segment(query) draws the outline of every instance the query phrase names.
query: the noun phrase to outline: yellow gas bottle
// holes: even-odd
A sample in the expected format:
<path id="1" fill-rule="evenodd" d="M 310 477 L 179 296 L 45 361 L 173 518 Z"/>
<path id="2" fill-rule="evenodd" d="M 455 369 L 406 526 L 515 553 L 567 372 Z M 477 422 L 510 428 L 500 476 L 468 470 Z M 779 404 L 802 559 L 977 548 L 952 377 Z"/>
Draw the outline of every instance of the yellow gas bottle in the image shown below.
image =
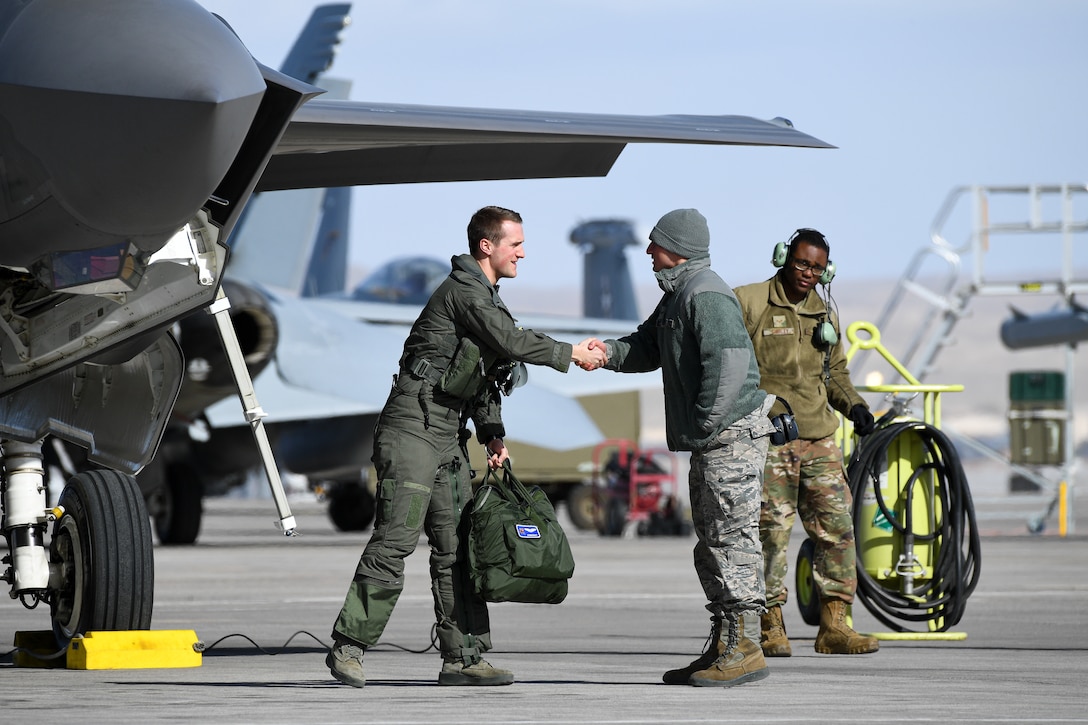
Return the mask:
<path id="1" fill-rule="evenodd" d="M 939 553 L 941 517 L 939 502 L 940 477 L 936 475 L 934 456 L 939 456 L 913 428 L 903 425 L 885 447 L 880 477 L 870 478 L 862 491 L 855 519 L 855 532 L 862 565 L 869 576 L 883 587 L 910 596 L 916 588 L 933 580 L 935 562 Z"/>

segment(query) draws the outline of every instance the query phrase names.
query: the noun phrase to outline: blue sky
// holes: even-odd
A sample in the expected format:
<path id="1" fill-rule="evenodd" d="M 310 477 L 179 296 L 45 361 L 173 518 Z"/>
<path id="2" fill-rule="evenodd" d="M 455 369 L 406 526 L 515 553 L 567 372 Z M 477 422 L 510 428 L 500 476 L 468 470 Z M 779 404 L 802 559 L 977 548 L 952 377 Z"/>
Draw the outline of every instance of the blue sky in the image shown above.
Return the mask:
<path id="1" fill-rule="evenodd" d="M 1072 0 L 886 0 L 735 2 L 724 0 L 613 0 L 356 2 L 331 74 L 352 80 L 355 100 L 484 107 L 638 114 L 731 114 L 790 118 L 797 128 L 838 146 L 835 150 L 630 145 L 604 179 L 485 182 L 361 188 L 354 192 L 352 259 L 371 269 L 399 255 L 426 254 L 445 258 L 464 249 L 464 227 L 473 210 L 488 203 L 518 209 L 526 219 L 527 257 L 520 267 L 518 285 L 580 284 L 581 256 L 568 240 L 571 228 L 583 220 L 616 217 L 630 219 L 646 232 L 663 213 L 678 207 L 698 207 L 710 221 L 714 267 L 734 286 L 770 276 L 770 250 L 798 227 L 817 227 L 828 236 L 840 277 L 898 278 L 913 253 L 928 243 L 931 223 L 951 189 L 965 184 L 1084 183 L 1088 144 L 1083 76 L 1088 67 L 1088 3 Z M 202 5 L 226 18 L 259 61 L 278 67 L 314 4 L 293 0 L 208 0 Z M 1056 270 L 1056 264 L 1027 249 L 1021 240 L 993 258 L 991 269 L 1017 275 L 1033 265 Z M 649 266 L 638 247 L 629 251 L 638 284 L 653 283 Z"/>

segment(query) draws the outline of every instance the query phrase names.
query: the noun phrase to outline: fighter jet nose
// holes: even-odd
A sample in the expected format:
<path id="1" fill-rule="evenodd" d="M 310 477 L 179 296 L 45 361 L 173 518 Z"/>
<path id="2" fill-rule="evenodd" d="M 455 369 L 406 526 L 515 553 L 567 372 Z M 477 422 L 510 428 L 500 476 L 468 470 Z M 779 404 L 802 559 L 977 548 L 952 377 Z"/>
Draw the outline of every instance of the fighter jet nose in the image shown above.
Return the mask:
<path id="1" fill-rule="evenodd" d="M 0 38 L 0 82 L 46 89 L 146 98 L 216 103 L 258 92 L 264 87 L 249 53 L 227 25 L 192 0 L 112 0 L 106 3 L 77 0 L 31 0 L 22 11 L 8 20 L 9 26 Z"/>
<path id="2" fill-rule="evenodd" d="M 108 3 L 73 0 L 31 0 L 18 12 L 0 16 L 0 152 L 6 163 L 4 185 L 26 192 L 8 195 L 16 206 L 0 207 L 0 228 L 8 235 L 21 226 L 38 241 L 71 225 L 70 233 L 55 235 L 74 247 L 72 234 L 125 235 L 144 248 L 153 248 L 189 219 L 221 182 L 248 133 L 266 87 L 261 72 L 243 44 L 225 24 L 192 0 L 112 0 Z"/>

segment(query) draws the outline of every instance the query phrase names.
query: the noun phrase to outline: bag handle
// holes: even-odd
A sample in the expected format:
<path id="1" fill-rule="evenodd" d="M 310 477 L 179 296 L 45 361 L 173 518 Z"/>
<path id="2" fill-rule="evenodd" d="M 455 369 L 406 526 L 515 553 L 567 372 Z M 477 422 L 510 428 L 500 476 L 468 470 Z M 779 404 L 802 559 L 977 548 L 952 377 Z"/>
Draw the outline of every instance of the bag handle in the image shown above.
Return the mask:
<path id="1" fill-rule="evenodd" d="M 526 486 L 513 474 L 511 462 L 507 459 L 503 464 L 503 474 L 501 480 L 495 470 L 488 468 L 481 485 L 486 485 L 493 475 L 496 480 L 495 485 L 517 501 L 532 506 L 535 510 L 535 504 Z"/>
<path id="2" fill-rule="evenodd" d="M 527 503 L 533 504 L 532 498 L 526 486 L 513 474 L 512 466 L 509 460 L 505 460 L 503 464 L 504 471 L 503 476 L 503 484 L 516 491 L 518 496 Z"/>

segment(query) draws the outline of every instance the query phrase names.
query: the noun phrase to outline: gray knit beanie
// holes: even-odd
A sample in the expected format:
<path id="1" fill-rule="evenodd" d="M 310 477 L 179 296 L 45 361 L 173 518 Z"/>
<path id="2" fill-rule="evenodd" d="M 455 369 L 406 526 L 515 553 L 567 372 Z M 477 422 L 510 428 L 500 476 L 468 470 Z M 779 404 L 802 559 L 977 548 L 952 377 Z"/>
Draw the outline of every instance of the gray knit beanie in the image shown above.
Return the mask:
<path id="1" fill-rule="evenodd" d="M 649 235 L 649 239 L 662 248 L 688 259 L 708 255 L 710 238 L 707 222 L 704 216 L 696 209 L 678 209 L 663 215 Z"/>

